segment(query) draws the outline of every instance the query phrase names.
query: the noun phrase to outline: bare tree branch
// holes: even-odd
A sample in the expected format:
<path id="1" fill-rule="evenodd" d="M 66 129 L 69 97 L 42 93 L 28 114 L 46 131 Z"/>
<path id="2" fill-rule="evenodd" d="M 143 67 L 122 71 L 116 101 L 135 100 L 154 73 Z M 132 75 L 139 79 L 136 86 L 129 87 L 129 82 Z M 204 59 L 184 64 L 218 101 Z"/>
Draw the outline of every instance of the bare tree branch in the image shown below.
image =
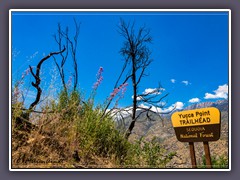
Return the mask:
<path id="1" fill-rule="evenodd" d="M 21 128 L 28 131 L 32 129 L 34 126 L 30 121 L 29 123 L 29 118 L 30 114 L 33 110 L 35 106 L 39 103 L 42 91 L 42 90 L 39 85 L 40 85 L 41 81 L 40 74 L 41 67 L 44 61 L 45 61 L 51 57 L 55 55 L 59 54 L 65 51 L 66 48 L 64 46 L 63 50 L 55 52 L 51 52 L 51 53 L 40 60 L 36 68 L 36 73 L 33 72 L 32 66 L 29 66 L 30 70 L 31 73 L 35 80 L 36 81 L 31 83 L 33 87 L 35 87 L 37 90 L 37 94 L 35 99 L 30 105 L 26 112 L 22 112 L 20 116 L 16 118 L 15 128 L 16 127 Z"/>
<path id="2" fill-rule="evenodd" d="M 124 38 L 123 46 L 120 50 L 121 55 L 125 58 L 125 62 L 119 77 L 115 85 L 116 88 L 122 78 L 123 74 L 128 70 L 128 75 L 123 81 L 124 83 L 131 79 L 133 91 L 132 102 L 131 116 L 131 120 L 130 124 L 125 133 L 126 140 L 130 135 L 135 125 L 135 122 L 139 119 L 142 114 L 145 114 L 147 119 L 151 121 L 154 120 L 150 113 L 158 114 L 158 119 L 162 119 L 160 115 L 161 113 L 156 112 L 152 110 L 152 107 L 158 108 L 162 108 L 160 103 L 164 98 L 168 96 L 168 93 L 160 97 L 162 89 L 159 87 L 155 89 L 155 91 L 143 94 L 138 94 L 138 89 L 141 83 L 142 78 L 146 76 L 146 71 L 147 67 L 151 64 L 152 60 L 150 57 L 151 53 L 148 44 L 152 43 L 152 38 L 150 34 L 150 30 L 146 28 L 145 25 L 139 28 L 140 29 L 135 29 L 135 23 L 127 23 L 121 19 L 118 27 L 118 31 L 120 35 Z M 148 105 L 147 108 L 140 106 L 139 107 L 139 103 L 143 103 Z M 115 107 L 113 110 L 109 110 L 107 114 L 116 112 Z M 122 113 L 119 109 L 118 113 L 120 114 L 125 112 L 124 108 Z M 137 114 L 137 110 L 141 110 L 138 112 Z M 109 107 L 109 103 L 107 107 Z M 104 112 L 106 112 L 106 108 Z"/>
<path id="3" fill-rule="evenodd" d="M 129 127 L 125 134 L 125 137 L 128 138 L 131 133 L 131 132 L 134 127 L 136 119 L 137 101 L 137 92 L 138 86 L 142 78 L 147 67 L 150 65 L 151 61 L 149 58 L 150 54 L 150 52 L 147 46 L 147 43 L 150 43 L 152 38 L 150 36 L 150 31 L 145 28 L 146 27 L 141 27 L 138 31 L 137 36 L 135 33 L 135 25 L 134 23 L 130 24 L 130 23 L 126 24 L 122 19 L 119 28 L 120 33 L 124 38 L 125 39 L 124 44 L 120 52 L 124 56 L 127 63 L 127 64 L 131 63 L 131 76 L 133 91 L 133 103 L 132 118 L 132 122 L 131 122 Z M 138 71 L 140 71 L 140 75 L 136 75 Z"/>
<path id="4" fill-rule="evenodd" d="M 58 69 L 61 79 L 63 86 L 65 91 L 67 91 L 66 82 L 65 84 L 65 79 L 64 66 L 66 62 L 68 55 L 68 40 L 64 40 L 66 41 L 64 46 L 66 47 L 65 55 L 62 53 L 60 53 L 61 58 L 61 62 L 59 64 L 57 61 L 55 56 L 53 56 L 54 60 L 55 63 Z M 64 37 L 63 36 L 61 27 L 60 23 L 58 23 L 58 27 L 57 36 L 55 35 L 53 36 L 55 40 L 58 45 L 59 51 L 61 51 L 63 46 L 62 43 Z M 64 33 L 65 33 L 67 37 L 68 35 L 68 27 L 67 27 Z"/>
<path id="5" fill-rule="evenodd" d="M 78 42 L 78 38 L 80 31 L 80 27 L 81 23 L 77 23 L 76 19 L 74 17 L 75 30 L 75 34 L 72 41 L 71 39 L 70 39 L 68 35 L 68 31 L 66 32 L 61 31 L 63 32 L 61 32 L 62 36 L 64 36 L 69 43 L 70 45 L 70 49 L 73 60 L 74 68 L 74 75 L 73 73 L 74 81 L 74 91 L 76 90 L 78 82 L 78 66 L 77 59 L 76 55 Z"/>
<path id="6" fill-rule="evenodd" d="M 34 86 L 37 90 L 37 94 L 36 98 L 34 102 L 30 104 L 29 109 L 30 110 L 32 110 L 38 103 L 39 102 L 42 91 L 39 85 L 40 85 L 41 80 L 40 77 L 40 71 L 42 63 L 51 57 L 51 56 L 59 54 L 65 51 L 66 48 L 64 47 L 62 51 L 55 52 L 51 52 L 50 54 L 46 56 L 42 59 L 39 62 L 36 69 L 36 73 L 34 73 L 31 66 L 29 66 L 31 74 L 32 74 L 35 79 L 35 82 L 32 82 L 32 86 Z"/>

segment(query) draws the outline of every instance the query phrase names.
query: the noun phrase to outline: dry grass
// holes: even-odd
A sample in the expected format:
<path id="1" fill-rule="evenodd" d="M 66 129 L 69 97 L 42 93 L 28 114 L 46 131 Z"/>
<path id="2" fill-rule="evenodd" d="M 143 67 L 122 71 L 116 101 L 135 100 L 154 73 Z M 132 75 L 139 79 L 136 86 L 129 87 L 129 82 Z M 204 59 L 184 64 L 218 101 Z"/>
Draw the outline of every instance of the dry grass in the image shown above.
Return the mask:
<path id="1" fill-rule="evenodd" d="M 97 115 L 90 111 L 83 115 L 79 115 L 73 114 L 71 120 L 65 118 L 65 111 L 48 114 L 34 115 L 31 116 L 31 121 L 35 123 L 36 127 L 29 132 L 14 127 L 14 119 L 13 117 L 12 130 L 12 168 L 112 168 L 117 166 L 115 158 L 113 154 L 109 155 L 100 154 L 96 149 L 97 148 L 93 140 L 98 139 L 95 137 L 90 138 L 91 135 L 89 129 L 93 129 L 93 136 L 96 135 L 96 123 L 91 116 Z M 73 157 L 74 151 L 78 152 L 80 160 L 76 161 Z M 106 124 L 106 127 L 111 128 L 115 128 L 110 124 Z M 90 117 L 86 119 L 86 115 Z M 82 145 L 84 143 L 86 147 Z M 108 133 L 113 131 L 108 131 Z"/>
<path id="2" fill-rule="evenodd" d="M 108 116 L 102 117 L 103 112 L 100 107 L 94 107 L 91 99 L 85 103 L 81 104 L 79 95 L 76 93 L 69 96 L 63 95 L 59 101 L 53 102 L 45 107 L 42 107 L 42 111 L 54 111 L 54 113 L 43 113 L 37 115 L 31 112 L 30 122 L 34 123 L 34 129 L 27 131 L 15 127 L 14 122 L 17 117 L 22 114 L 18 110 L 14 111 L 12 115 L 12 168 L 128 168 L 149 167 L 153 168 L 164 167 L 171 157 L 167 155 L 159 145 L 151 142 L 131 143 L 125 139 L 123 134 L 117 130 L 113 119 Z"/>
<path id="3" fill-rule="evenodd" d="M 67 131 L 67 124 L 61 123 L 53 122 L 48 124 L 39 126 L 35 129 L 30 132 L 23 131 L 15 129 L 13 129 L 12 134 L 12 168 L 23 167 L 27 167 L 31 164 L 31 168 L 44 167 L 51 167 L 57 165 L 57 166 L 66 164 L 71 158 L 71 151 L 69 139 L 67 138 L 66 133 L 62 133 L 63 131 Z"/>

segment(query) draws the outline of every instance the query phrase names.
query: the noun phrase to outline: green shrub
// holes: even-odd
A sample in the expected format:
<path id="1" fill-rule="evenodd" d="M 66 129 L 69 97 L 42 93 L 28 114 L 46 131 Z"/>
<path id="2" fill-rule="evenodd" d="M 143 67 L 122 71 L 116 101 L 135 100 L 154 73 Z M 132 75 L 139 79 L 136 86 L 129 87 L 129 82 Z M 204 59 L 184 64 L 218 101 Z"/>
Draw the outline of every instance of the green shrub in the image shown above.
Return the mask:
<path id="1" fill-rule="evenodd" d="M 74 116 L 78 114 L 80 109 L 79 108 L 79 107 L 81 103 L 81 97 L 79 91 L 76 90 L 68 93 L 66 90 L 62 90 L 59 95 L 57 105 L 56 105 L 53 103 L 51 104 L 52 108 L 56 110 L 56 108 L 58 112 L 62 113 L 62 120 L 67 121 L 65 120 L 69 120 L 72 121 Z"/>
<path id="2" fill-rule="evenodd" d="M 58 110 L 60 110 L 60 111 L 64 109 L 68 106 L 68 95 L 67 91 L 63 90 L 62 90 L 59 95 L 58 102 Z"/>
<path id="3" fill-rule="evenodd" d="M 167 154 L 165 149 L 154 139 L 150 142 L 145 141 L 142 139 L 133 143 L 131 143 L 125 139 L 123 133 L 116 129 L 115 121 L 109 116 L 102 116 L 104 110 L 99 106 L 95 106 L 93 96 L 86 101 L 83 101 L 83 99 L 78 91 L 74 91 L 67 93 L 65 91 L 61 91 L 57 99 L 58 100 L 51 100 L 45 107 L 41 107 L 46 111 L 50 111 L 55 113 L 42 114 L 42 118 L 40 118 L 42 122 L 41 132 L 50 136 L 44 138 L 54 138 L 57 144 L 62 144 L 64 149 L 61 153 L 66 152 L 61 156 L 66 157 L 66 160 L 71 164 L 73 159 L 71 155 L 76 149 L 82 162 L 88 162 L 97 165 L 101 168 L 105 164 L 98 164 L 93 160 L 102 159 L 102 163 L 109 162 L 111 162 L 111 167 L 120 168 L 164 168 L 167 162 L 169 162 L 174 154 Z M 13 121 L 16 116 L 20 115 L 21 111 L 18 111 L 22 104 L 18 103 L 13 105 L 16 106 L 16 112 L 14 109 L 12 116 Z M 60 149 L 51 149 L 54 147 L 44 147 L 43 145 L 41 152 L 44 148 L 49 153 L 47 157 L 51 157 L 51 153 L 60 151 Z M 35 137 L 33 142 L 41 144 L 42 134 L 35 133 Z M 31 157 L 32 150 L 29 146 L 24 148 L 31 150 L 26 152 L 26 156 Z M 35 158 L 37 159 L 42 158 L 40 156 Z"/>
<path id="4" fill-rule="evenodd" d="M 224 155 L 220 156 L 216 157 L 218 156 L 212 156 L 211 158 L 212 168 L 219 168 L 217 169 L 222 168 L 228 168 L 228 158 L 225 156 Z M 201 164 L 200 168 L 207 168 L 206 163 L 206 159 L 205 154 L 202 158 L 202 166 Z"/>
<path id="5" fill-rule="evenodd" d="M 107 117 L 102 118 L 102 111 L 99 109 L 94 109 L 90 104 L 84 104 L 83 108 L 82 113 L 76 120 L 76 128 L 78 136 L 79 144 L 82 156 L 88 156 L 89 154 L 93 154 L 105 157 L 110 157 L 115 156 L 119 160 L 126 154 L 128 141 L 124 139 L 123 135 L 118 132 L 115 128 L 114 122 L 111 118 Z"/>
<path id="6" fill-rule="evenodd" d="M 165 168 L 167 163 L 170 161 L 175 154 L 176 153 L 171 153 L 167 154 L 165 149 L 162 147 L 161 147 L 159 143 L 155 141 L 154 137 L 153 140 L 149 142 L 148 141 L 144 141 L 142 137 L 141 139 L 134 144 L 133 144 L 129 150 L 128 155 L 125 162 L 126 167 L 135 168 Z"/>

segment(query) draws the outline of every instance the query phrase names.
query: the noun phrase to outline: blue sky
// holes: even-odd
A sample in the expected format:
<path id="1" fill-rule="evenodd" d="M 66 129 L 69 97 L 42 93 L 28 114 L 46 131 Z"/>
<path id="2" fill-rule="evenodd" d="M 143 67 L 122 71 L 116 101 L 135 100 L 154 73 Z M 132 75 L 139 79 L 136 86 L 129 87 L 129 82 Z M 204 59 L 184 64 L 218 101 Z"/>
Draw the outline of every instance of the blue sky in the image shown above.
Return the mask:
<path id="1" fill-rule="evenodd" d="M 169 92 L 169 95 L 163 100 L 167 102 L 166 109 L 176 104 L 179 108 L 184 107 L 197 102 L 214 101 L 228 98 L 229 71 L 228 46 L 229 37 L 228 26 L 228 12 L 12 12 L 12 25 L 11 36 L 12 40 L 11 44 L 12 48 L 12 80 L 13 84 L 22 77 L 22 73 L 29 67 L 27 65 L 36 66 L 39 60 L 51 52 L 58 50 L 52 35 L 57 32 L 57 24 L 61 23 L 62 27 L 69 26 L 70 34 L 74 29 L 74 18 L 81 23 L 78 45 L 77 57 L 79 68 L 79 89 L 88 97 L 96 80 L 96 75 L 99 67 L 104 67 L 103 80 L 97 91 L 95 99 L 97 103 L 103 103 L 112 91 L 115 82 L 121 70 L 123 59 L 119 52 L 123 44 L 123 39 L 118 32 L 118 26 L 120 22 L 120 18 L 127 22 L 131 22 L 135 21 L 136 28 L 144 25 L 149 28 L 154 42 L 149 47 L 152 52 L 151 57 L 153 61 L 146 71 L 149 76 L 143 78 L 140 86 L 138 90 L 140 94 L 148 90 L 155 89 L 160 81 L 163 89 L 162 95 Z M 58 92 L 61 84 L 58 77 L 52 78 L 56 72 L 56 68 L 52 59 L 48 59 L 42 66 L 43 71 L 41 77 L 43 78 L 41 86 L 45 91 L 45 96 Z M 119 106 L 123 107 L 131 105 L 132 97 L 132 93 L 129 80 L 129 85 L 123 99 L 119 102 Z M 25 79 L 25 83 L 21 86 L 26 89 L 29 86 L 28 95 L 28 102 L 34 95 L 35 91 L 29 84 L 31 78 L 29 74 Z M 72 72 L 72 62 L 69 60 L 65 70 L 68 75 Z M 69 78 L 67 75 L 66 82 Z"/>

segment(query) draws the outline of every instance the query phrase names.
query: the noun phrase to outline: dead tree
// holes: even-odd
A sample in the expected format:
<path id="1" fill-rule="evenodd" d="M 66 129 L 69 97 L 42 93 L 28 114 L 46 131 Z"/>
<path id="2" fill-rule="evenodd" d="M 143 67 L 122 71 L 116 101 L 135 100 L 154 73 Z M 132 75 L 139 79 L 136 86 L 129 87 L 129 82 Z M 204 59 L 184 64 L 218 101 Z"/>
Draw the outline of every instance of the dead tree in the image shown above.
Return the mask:
<path id="1" fill-rule="evenodd" d="M 77 51 L 78 39 L 80 31 L 80 23 L 77 22 L 75 18 L 74 19 L 75 29 L 75 33 L 73 37 L 71 38 L 69 35 L 69 31 L 67 26 L 65 30 L 66 31 L 62 30 L 60 23 L 58 25 L 58 29 L 57 34 L 54 35 L 54 38 L 57 44 L 58 44 L 59 50 L 62 50 L 63 43 L 65 42 L 65 44 L 66 50 L 65 55 L 61 53 L 61 63 L 58 63 L 55 57 L 54 56 L 55 63 L 57 66 L 62 82 L 63 86 L 65 91 L 67 91 L 65 80 L 64 70 L 64 66 L 68 57 L 69 52 L 70 53 L 72 57 L 74 72 L 72 75 L 73 75 L 74 81 L 73 90 L 75 91 L 77 87 L 78 83 L 78 70 L 77 55 Z"/>
<path id="2" fill-rule="evenodd" d="M 122 70 L 116 83 L 114 88 L 121 87 L 121 85 L 125 83 L 131 79 L 131 83 L 133 91 L 132 102 L 132 106 L 128 108 L 128 111 L 131 111 L 131 121 L 125 133 L 125 138 L 128 139 L 135 125 L 136 120 L 138 119 L 141 114 L 145 112 L 148 119 L 152 120 L 149 114 L 152 112 L 158 114 L 158 112 L 152 110 L 152 106 L 160 108 L 159 103 L 164 98 L 169 94 L 164 95 L 163 97 L 159 97 L 160 93 L 161 95 L 162 88 L 159 86 L 151 92 L 143 94 L 139 94 L 138 91 L 139 86 L 143 77 L 146 76 L 146 72 L 147 67 L 151 64 L 152 60 L 150 57 L 151 53 L 150 49 L 149 49 L 148 45 L 152 43 L 152 38 L 150 35 L 150 30 L 143 26 L 136 30 L 134 23 L 125 23 L 122 19 L 118 30 L 120 34 L 124 39 L 123 47 L 121 48 L 120 52 L 123 57 L 125 61 Z M 146 109 L 146 107 L 139 106 L 140 102 L 150 105 Z M 106 114 L 106 111 L 109 106 L 111 102 L 110 101 L 104 111 L 104 114 Z M 136 113 L 138 109 L 143 110 L 138 114 Z M 116 112 L 122 113 L 122 110 Z M 119 82 L 123 79 L 121 84 Z M 125 79 L 123 77 L 125 73 Z M 111 111 L 107 112 L 110 113 Z"/>
<path id="3" fill-rule="evenodd" d="M 68 55 L 68 40 L 65 39 L 62 34 L 62 29 L 60 23 L 58 23 L 58 29 L 57 34 L 56 34 L 53 36 L 55 40 L 58 45 L 59 51 L 61 51 L 63 47 L 63 43 L 65 42 L 65 45 L 64 45 L 66 49 L 65 54 L 61 53 L 60 54 L 61 61 L 59 62 L 57 61 L 55 56 L 53 56 L 54 60 L 55 63 L 58 69 L 62 83 L 63 87 L 65 92 L 67 92 L 67 88 L 65 80 L 64 66 L 66 62 Z M 68 37 L 68 26 L 65 31 L 66 36 Z"/>
<path id="4" fill-rule="evenodd" d="M 134 127 L 136 121 L 137 99 L 138 95 L 137 94 L 138 87 L 140 83 L 142 78 L 145 74 L 145 71 L 152 61 L 150 58 L 151 53 L 147 45 L 152 42 L 152 39 L 150 35 L 150 30 L 146 29 L 144 26 L 139 29 L 137 33 L 135 33 L 134 24 L 126 23 L 122 20 L 121 19 L 121 23 L 119 27 L 119 32 L 124 39 L 124 44 L 120 52 L 124 58 L 126 62 L 130 67 L 131 68 L 130 73 L 131 74 L 126 77 L 130 77 L 132 82 L 133 93 L 132 112 L 132 120 L 125 134 L 125 137 L 128 138 L 132 131 Z"/>
<path id="5" fill-rule="evenodd" d="M 28 130 L 32 128 L 33 125 L 29 122 L 29 118 L 30 114 L 34 109 L 39 102 L 41 97 L 42 90 L 40 86 L 41 81 L 40 74 L 41 67 L 44 61 L 45 61 L 51 57 L 55 55 L 57 55 L 62 53 L 66 50 L 65 46 L 61 51 L 53 52 L 51 52 L 51 53 L 40 60 L 36 68 L 36 73 L 34 73 L 32 67 L 30 66 L 29 65 L 30 71 L 35 80 L 36 81 L 31 83 L 34 88 L 36 88 L 37 92 L 37 94 L 35 100 L 30 104 L 29 108 L 18 117 L 16 119 L 15 127 L 22 129 Z"/>

